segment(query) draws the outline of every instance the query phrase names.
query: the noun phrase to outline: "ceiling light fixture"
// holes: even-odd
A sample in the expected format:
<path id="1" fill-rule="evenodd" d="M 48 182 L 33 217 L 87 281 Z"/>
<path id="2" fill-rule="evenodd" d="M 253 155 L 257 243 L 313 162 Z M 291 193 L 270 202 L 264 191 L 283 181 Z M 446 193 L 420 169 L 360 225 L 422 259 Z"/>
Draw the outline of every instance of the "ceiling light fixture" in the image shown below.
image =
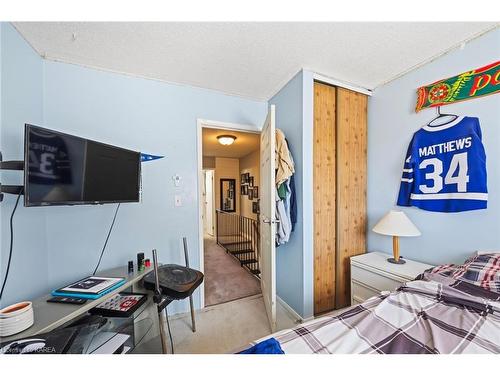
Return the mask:
<path id="1" fill-rule="evenodd" d="M 232 135 L 219 135 L 221 136 L 217 136 L 218 142 L 222 145 L 229 145 L 233 144 L 237 137 L 236 137 Z"/>

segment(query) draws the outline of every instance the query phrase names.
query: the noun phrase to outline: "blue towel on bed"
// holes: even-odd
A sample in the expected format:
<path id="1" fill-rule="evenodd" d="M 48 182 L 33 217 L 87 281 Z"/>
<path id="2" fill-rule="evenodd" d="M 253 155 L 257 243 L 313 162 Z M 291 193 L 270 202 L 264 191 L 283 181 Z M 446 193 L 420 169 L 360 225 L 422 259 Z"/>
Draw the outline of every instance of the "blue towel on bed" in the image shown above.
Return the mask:
<path id="1" fill-rule="evenodd" d="M 249 348 L 236 354 L 285 354 L 277 340 L 273 338 L 270 338 L 255 345 Z"/>

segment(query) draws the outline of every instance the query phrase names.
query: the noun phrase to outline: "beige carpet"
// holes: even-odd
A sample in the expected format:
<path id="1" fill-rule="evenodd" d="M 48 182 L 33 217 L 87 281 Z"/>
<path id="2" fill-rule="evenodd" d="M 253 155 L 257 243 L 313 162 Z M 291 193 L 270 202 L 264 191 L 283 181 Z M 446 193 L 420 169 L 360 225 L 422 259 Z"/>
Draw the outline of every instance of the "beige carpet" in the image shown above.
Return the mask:
<path id="1" fill-rule="evenodd" d="M 218 245 L 213 237 L 209 236 L 205 236 L 204 241 L 204 270 L 205 276 L 204 281 L 205 287 L 205 305 L 210 306 L 254 295 L 261 293 L 260 284 L 259 280 L 244 269 L 236 258 L 231 255 L 226 253 L 225 249 Z"/>
<path id="2" fill-rule="evenodd" d="M 271 333 L 262 296 L 257 295 L 210 307 L 196 312 L 197 330 L 194 334 L 191 330 L 190 314 L 183 314 L 170 317 L 171 328 L 173 337 L 175 353 L 180 354 L 210 354 L 220 354 L 229 353 L 243 349 L 251 342 Z M 296 323 L 286 310 L 278 302 L 277 307 L 277 330 L 294 327 Z M 152 354 L 161 353 L 161 345 L 158 337 L 142 345 L 134 352 L 138 354 L 148 353 Z"/>

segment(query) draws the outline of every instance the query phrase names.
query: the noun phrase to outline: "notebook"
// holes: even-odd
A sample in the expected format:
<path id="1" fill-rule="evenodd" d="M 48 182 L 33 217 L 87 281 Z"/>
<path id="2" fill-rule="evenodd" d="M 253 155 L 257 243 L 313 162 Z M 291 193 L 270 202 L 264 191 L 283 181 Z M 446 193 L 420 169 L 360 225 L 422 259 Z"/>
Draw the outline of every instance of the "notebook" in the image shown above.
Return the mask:
<path id="1" fill-rule="evenodd" d="M 97 299 L 124 284 L 126 279 L 122 278 L 114 278 L 108 277 L 90 276 L 76 282 L 72 283 L 65 287 L 52 291 L 52 296 L 65 296 L 90 299 Z"/>

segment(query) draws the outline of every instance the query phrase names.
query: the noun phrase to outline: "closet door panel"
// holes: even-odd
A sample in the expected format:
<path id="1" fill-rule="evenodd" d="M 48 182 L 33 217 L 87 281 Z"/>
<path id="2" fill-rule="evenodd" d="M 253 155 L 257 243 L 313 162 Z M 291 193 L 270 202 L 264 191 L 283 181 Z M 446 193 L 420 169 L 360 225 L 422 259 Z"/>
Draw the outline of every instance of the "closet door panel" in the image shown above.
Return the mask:
<path id="1" fill-rule="evenodd" d="M 333 310 L 335 306 L 335 285 L 336 207 L 336 88 L 315 82 L 314 87 L 314 132 L 313 159 L 314 165 L 313 176 L 314 192 L 313 196 L 314 206 L 314 311 L 315 315 Z"/>
<path id="2" fill-rule="evenodd" d="M 342 88 L 337 88 L 337 222 L 336 287 L 336 308 L 341 308 L 350 304 L 350 276 L 349 257 L 366 252 L 366 202 L 367 154 L 367 96 Z"/>

